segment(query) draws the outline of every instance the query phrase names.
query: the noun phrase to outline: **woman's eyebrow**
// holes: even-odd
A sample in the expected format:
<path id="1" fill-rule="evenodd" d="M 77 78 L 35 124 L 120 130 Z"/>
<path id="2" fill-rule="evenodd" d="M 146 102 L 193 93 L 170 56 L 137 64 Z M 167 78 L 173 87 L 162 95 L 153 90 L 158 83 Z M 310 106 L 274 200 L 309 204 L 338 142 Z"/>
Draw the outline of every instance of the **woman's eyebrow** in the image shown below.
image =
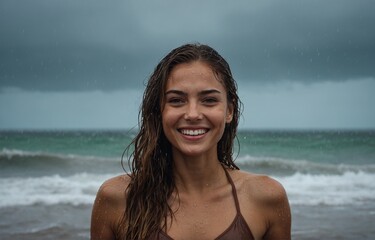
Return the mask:
<path id="1" fill-rule="evenodd" d="M 171 89 L 173 90 L 170 90 L 166 91 L 165 95 L 172 94 L 174 94 L 186 96 L 188 94 L 182 91 L 178 90 Z"/>
<path id="2" fill-rule="evenodd" d="M 219 90 L 215 89 L 210 89 L 206 90 L 203 90 L 198 93 L 198 95 L 203 96 L 201 95 L 216 94 L 214 93 L 220 94 L 221 92 Z M 182 95 L 186 96 L 187 94 L 186 92 L 179 90 L 175 90 L 174 89 L 166 91 L 165 95 L 172 94 Z"/>
<path id="3" fill-rule="evenodd" d="M 216 94 L 214 93 L 220 94 L 221 92 L 219 90 L 215 89 L 207 89 L 209 90 L 204 90 L 200 92 L 199 91 L 199 95 L 203 95 Z"/>

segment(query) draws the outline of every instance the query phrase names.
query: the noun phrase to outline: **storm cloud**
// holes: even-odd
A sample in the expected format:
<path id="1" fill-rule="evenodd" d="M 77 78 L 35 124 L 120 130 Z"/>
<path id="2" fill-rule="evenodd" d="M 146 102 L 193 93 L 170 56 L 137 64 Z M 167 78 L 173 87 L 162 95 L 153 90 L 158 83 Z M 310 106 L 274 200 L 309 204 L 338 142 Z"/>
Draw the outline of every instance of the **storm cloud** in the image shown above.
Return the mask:
<path id="1" fill-rule="evenodd" d="M 26 90 L 51 91 L 71 91 L 136 89 L 141 88 L 160 58 L 173 48 L 188 42 L 199 42 L 209 44 L 219 51 L 229 62 L 236 79 L 240 82 L 271 83 L 284 80 L 304 83 L 366 79 L 375 79 L 375 31 L 372 25 L 375 21 L 375 2 L 368 0 L 302 1 L 298 0 L 276 1 L 197 1 L 179 2 L 170 0 L 143 2 L 145 1 L 112 1 L 84 0 L 80 1 L 38 0 L 2 0 L 0 4 L 0 88 L 18 88 Z"/>

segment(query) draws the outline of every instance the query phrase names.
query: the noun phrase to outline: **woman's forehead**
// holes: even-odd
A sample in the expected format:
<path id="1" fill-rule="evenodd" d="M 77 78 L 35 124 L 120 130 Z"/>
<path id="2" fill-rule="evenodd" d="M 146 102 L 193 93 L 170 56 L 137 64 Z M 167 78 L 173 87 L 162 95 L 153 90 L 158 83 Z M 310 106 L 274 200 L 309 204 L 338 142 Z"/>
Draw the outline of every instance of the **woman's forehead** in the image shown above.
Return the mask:
<path id="1" fill-rule="evenodd" d="M 224 87 L 223 81 L 213 70 L 211 66 L 207 63 L 199 61 L 193 61 L 195 62 L 185 63 L 179 64 L 174 67 L 168 76 L 166 84 L 166 88 L 173 86 L 194 84 L 197 85 L 201 85 L 203 84 L 216 86 L 220 85 L 220 86 Z"/>

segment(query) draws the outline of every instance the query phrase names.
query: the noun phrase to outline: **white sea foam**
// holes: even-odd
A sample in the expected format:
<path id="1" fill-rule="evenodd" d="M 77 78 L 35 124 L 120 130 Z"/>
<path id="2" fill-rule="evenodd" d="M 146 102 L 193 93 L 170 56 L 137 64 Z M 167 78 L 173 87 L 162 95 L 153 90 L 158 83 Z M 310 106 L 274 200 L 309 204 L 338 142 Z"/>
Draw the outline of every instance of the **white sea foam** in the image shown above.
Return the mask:
<path id="1" fill-rule="evenodd" d="M 9 159 L 10 159 L 15 156 L 36 156 L 41 153 L 37 152 L 32 152 L 21 150 L 15 149 L 11 149 L 3 148 L 0 152 L 0 156 L 5 157 Z"/>
<path id="2" fill-rule="evenodd" d="M 26 205 L 43 204 L 47 205 L 60 204 L 70 204 L 74 205 L 87 204 L 92 204 L 94 200 L 97 190 L 104 180 L 115 175 L 100 175 L 82 173 L 66 177 L 62 177 L 58 175 L 40 177 L 30 178 L 0 178 L 0 207 L 6 207 L 22 205 Z"/>
<path id="3" fill-rule="evenodd" d="M 64 177 L 58 175 L 30 178 L 0 178 L 0 207 L 21 206 L 40 204 L 44 205 L 63 204 L 79 205 L 82 204 L 92 204 L 98 189 L 104 180 L 114 176 L 114 174 L 99 175 L 95 174 L 80 173 L 72 176 Z M 375 202 L 375 174 L 360 172 L 345 172 L 344 174 L 330 175 L 319 175 L 296 173 L 290 176 L 276 177 L 277 180 L 282 183 L 287 192 L 291 205 L 305 205 L 309 206 L 322 205 L 353 205 L 371 203 Z"/>
<path id="4" fill-rule="evenodd" d="M 360 172 L 345 172 L 344 174 L 338 175 L 317 175 L 297 173 L 291 176 L 278 178 L 276 179 L 282 183 L 286 190 L 291 204 L 300 205 L 357 205 L 367 203 L 373 203 L 375 200 L 375 174 Z"/>

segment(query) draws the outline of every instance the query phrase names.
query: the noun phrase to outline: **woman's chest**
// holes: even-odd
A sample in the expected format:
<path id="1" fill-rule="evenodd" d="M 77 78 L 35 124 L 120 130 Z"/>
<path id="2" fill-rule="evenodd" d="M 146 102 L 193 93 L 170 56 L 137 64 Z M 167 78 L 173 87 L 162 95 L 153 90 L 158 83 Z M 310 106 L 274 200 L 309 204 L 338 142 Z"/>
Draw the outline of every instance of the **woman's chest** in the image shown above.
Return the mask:
<path id="1" fill-rule="evenodd" d="M 207 202 L 202 202 L 193 200 L 181 202 L 179 206 L 174 206 L 175 212 L 173 219 L 169 218 L 168 220 L 166 233 L 174 239 L 214 239 L 224 232 L 233 222 L 237 213 L 233 199 L 227 198 L 229 199 L 221 199 L 221 201 Z"/>

